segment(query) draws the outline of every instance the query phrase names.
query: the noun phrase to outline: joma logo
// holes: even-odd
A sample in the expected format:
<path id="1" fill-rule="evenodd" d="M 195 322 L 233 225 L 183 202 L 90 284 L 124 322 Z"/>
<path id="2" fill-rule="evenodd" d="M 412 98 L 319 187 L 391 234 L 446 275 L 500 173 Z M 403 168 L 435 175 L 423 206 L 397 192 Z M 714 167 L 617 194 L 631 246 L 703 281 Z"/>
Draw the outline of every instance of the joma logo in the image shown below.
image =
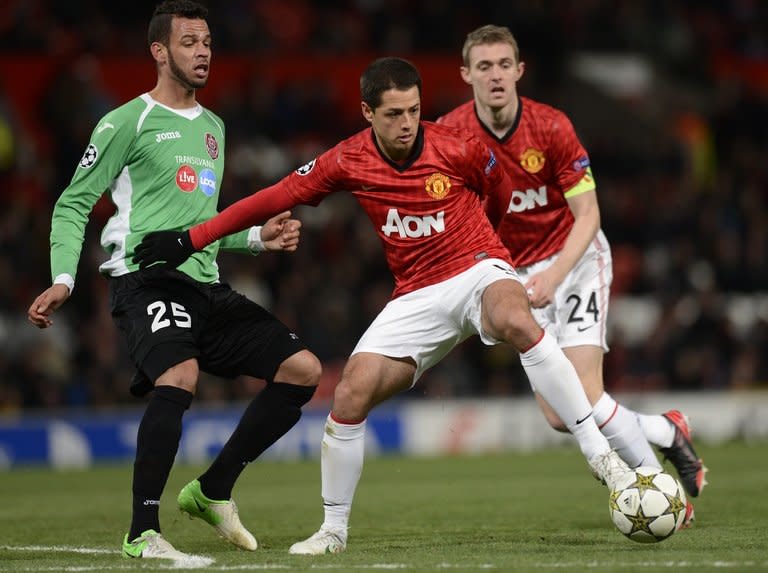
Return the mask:
<path id="1" fill-rule="evenodd" d="M 170 131 L 168 132 L 164 132 L 156 134 L 156 142 L 158 143 L 162 141 L 170 140 L 175 139 L 179 139 L 182 137 L 179 131 Z"/>

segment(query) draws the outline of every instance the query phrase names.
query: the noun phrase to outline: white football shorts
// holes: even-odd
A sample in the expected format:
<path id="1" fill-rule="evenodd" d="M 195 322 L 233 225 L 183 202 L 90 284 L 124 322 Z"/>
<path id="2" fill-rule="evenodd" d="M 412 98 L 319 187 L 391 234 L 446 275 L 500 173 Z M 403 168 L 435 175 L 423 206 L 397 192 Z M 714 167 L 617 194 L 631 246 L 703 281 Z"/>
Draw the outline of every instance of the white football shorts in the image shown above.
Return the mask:
<path id="1" fill-rule="evenodd" d="M 585 345 L 598 346 L 608 351 L 606 339 L 607 316 L 612 278 L 612 259 L 609 244 L 601 229 L 595 237 L 581 258 L 555 292 L 555 299 L 553 303 L 541 309 L 532 309 L 533 316 L 542 327 L 555 338 L 561 348 Z M 524 285 L 532 274 L 533 275 L 551 266 L 557 255 L 553 256 L 528 266 L 516 269 Z"/>
<path id="2" fill-rule="evenodd" d="M 389 301 L 361 337 L 352 353 L 369 352 L 395 358 L 412 357 L 416 363 L 413 385 L 426 370 L 435 365 L 458 344 L 474 334 L 478 334 L 485 345 L 494 345 L 501 342 L 483 333 L 481 326 L 482 296 L 486 287 L 499 280 L 520 280 L 514 268 L 507 262 L 497 259 L 485 259 L 463 272 L 445 281 L 416 290 Z"/>

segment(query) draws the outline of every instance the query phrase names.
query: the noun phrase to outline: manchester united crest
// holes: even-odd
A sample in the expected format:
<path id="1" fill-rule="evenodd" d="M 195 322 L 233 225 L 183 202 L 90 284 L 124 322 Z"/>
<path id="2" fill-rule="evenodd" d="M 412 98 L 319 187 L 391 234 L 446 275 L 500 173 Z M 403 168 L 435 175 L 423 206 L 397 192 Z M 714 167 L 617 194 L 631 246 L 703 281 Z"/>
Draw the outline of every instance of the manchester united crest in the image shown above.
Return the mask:
<path id="1" fill-rule="evenodd" d="M 434 173 L 425 180 L 425 189 L 428 195 L 434 199 L 443 199 L 448 193 L 451 186 L 451 183 L 448 177 L 441 173 Z"/>
<path id="2" fill-rule="evenodd" d="M 538 172 L 543 168 L 545 161 L 544 154 L 540 151 L 529 147 L 526 151 L 521 154 L 520 161 L 521 166 L 528 172 L 533 174 Z"/>
<path id="3" fill-rule="evenodd" d="M 210 157 L 214 160 L 218 158 L 219 154 L 219 150 L 218 143 L 214 135 L 210 133 L 206 133 L 205 140 L 207 151 Z"/>

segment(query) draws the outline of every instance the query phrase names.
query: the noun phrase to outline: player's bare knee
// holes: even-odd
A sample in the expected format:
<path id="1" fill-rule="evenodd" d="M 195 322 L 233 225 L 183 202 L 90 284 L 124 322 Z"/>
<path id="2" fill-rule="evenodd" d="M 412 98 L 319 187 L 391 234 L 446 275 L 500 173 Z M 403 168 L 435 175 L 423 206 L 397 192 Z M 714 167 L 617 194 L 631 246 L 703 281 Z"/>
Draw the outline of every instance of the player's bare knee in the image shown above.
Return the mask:
<path id="1" fill-rule="evenodd" d="M 195 394 L 199 375 L 199 367 L 196 359 L 190 359 L 173 366 L 169 368 L 160 376 L 156 379 L 155 386 L 171 386 L 179 388 Z"/>
<path id="2" fill-rule="evenodd" d="M 345 420 L 360 420 L 366 418 L 371 408 L 372 400 L 370 393 L 361 388 L 357 384 L 350 383 L 348 379 L 342 378 L 334 392 L 334 402 L 333 411 L 341 418 Z"/>
<path id="3" fill-rule="evenodd" d="M 318 358 L 312 353 L 306 350 L 302 350 L 286 359 L 280 366 L 277 371 L 274 378 L 277 381 L 283 382 L 300 386 L 317 386 L 319 382 L 322 372 L 322 366 Z"/>
<path id="4" fill-rule="evenodd" d="M 514 307 L 506 314 L 502 323 L 499 327 L 502 334 L 502 339 L 514 346 L 517 350 L 522 351 L 527 350 L 537 342 L 541 336 L 541 329 L 535 321 L 527 308 Z"/>

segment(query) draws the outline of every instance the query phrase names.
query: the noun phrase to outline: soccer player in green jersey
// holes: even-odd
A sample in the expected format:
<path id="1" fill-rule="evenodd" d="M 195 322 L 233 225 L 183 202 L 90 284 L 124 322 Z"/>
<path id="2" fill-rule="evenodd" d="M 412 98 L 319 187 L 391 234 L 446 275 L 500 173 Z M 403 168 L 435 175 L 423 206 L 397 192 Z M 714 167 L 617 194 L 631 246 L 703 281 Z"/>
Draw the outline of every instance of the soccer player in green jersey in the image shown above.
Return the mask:
<path id="1" fill-rule="evenodd" d="M 131 526 L 123 542 L 125 556 L 182 560 L 190 557 L 174 548 L 160 535 L 159 502 L 180 442 L 183 414 L 191 404 L 201 370 L 225 377 L 248 375 L 267 380 L 266 388 L 249 404 L 235 430 L 207 471 L 183 488 L 177 499 L 181 510 L 212 525 L 226 540 L 248 551 L 258 547 L 255 538 L 241 523 L 230 492 L 243 469 L 298 422 L 302 406 L 311 399 L 321 374 L 321 364 L 292 331 L 263 308 L 219 282 L 216 256 L 219 249 L 247 252 L 297 249 L 300 224 L 284 211 L 260 227 L 253 227 L 212 244 L 175 268 L 160 264 L 141 271 L 131 258 L 144 235 L 155 229 L 184 229 L 215 216 L 224 166 L 225 132 L 222 120 L 196 102 L 196 90 L 207 84 L 211 61 L 211 39 L 204 6 L 190 0 L 170 0 L 158 5 L 149 24 L 148 41 L 157 69 L 157 86 L 107 114 L 96 126 L 71 182 L 56 203 L 52 219 L 51 262 L 53 285 L 37 297 L 28 310 L 28 319 L 41 329 L 51 326 L 51 314 L 71 296 L 89 212 L 105 191 L 117 209 L 102 231 L 101 242 L 109 257 L 99 268 L 109 280 L 111 311 L 116 325 L 125 337 L 133 361 L 144 379 L 155 385 L 138 430 L 133 479 L 133 509 Z"/>

